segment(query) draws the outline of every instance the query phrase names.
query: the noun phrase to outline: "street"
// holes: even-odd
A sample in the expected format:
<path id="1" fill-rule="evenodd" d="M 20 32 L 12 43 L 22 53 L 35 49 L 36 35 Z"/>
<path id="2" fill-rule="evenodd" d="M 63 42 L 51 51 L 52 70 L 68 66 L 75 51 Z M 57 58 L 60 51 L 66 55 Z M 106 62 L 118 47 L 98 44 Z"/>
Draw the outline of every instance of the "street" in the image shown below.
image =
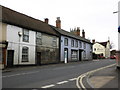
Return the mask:
<path id="1" fill-rule="evenodd" d="M 3 88 L 77 88 L 76 84 L 76 80 L 80 75 L 89 71 L 109 65 L 116 63 L 114 59 L 101 59 L 99 60 L 86 61 L 78 62 L 73 62 L 65 64 L 56 64 L 52 65 L 38 66 L 27 67 L 17 68 L 12 69 L 10 72 L 6 72 L 2 73 L 2 84 Z"/>

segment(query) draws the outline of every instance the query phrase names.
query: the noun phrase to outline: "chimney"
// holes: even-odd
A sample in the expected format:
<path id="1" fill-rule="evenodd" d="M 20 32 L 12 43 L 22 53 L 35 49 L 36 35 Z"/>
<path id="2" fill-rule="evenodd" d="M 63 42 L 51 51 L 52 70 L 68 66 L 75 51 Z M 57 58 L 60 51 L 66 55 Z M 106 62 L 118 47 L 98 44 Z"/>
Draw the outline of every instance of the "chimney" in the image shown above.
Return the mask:
<path id="1" fill-rule="evenodd" d="M 94 40 L 93 38 L 92 43 L 95 44 L 95 39 Z"/>
<path id="2" fill-rule="evenodd" d="M 49 19 L 47 18 L 45 18 L 44 22 L 48 24 Z"/>
<path id="3" fill-rule="evenodd" d="M 83 28 L 82 33 L 82 37 L 85 38 L 85 33 Z"/>
<path id="4" fill-rule="evenodd" d="M 80 29 L 81 28 L 77 27 L 77 34 L 76 32 L 77 36 L 80 36 Z"/>
<path id="5" fill-rule="evenodd" d="M 56 27 L 59 28 L 61 28 L 61 22 L 60 17 L 57 17 L 56 23 Z"/>

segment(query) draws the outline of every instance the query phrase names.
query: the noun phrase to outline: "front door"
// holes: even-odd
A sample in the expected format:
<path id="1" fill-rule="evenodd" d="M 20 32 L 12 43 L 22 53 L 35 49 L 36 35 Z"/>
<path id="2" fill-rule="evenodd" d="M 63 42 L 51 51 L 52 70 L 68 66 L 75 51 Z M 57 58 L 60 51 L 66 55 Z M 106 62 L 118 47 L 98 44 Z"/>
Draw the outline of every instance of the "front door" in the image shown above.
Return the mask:
<path id="1" fill-rule="evenodd" d="M 41 52 L 37 52 L 37 65 L 41 65 Z"/>
<path id="2" fill-rule="evenodd" d="M 82 54 L 81 56 L 82 51 L 80 49 L 79 52 L 79 61 L 82 61 Z"/>
<path id="3" fill-rule="evenodd" d="M 7 67 L 12 67 L 13 66 L 14 54 L 14 50 L 8 50 L 7 53 Z"/>
<path id="4" fill-rule="evenodd" d="M 64 50 L 64 63 L 67 63 L 68 61 L 68 49 L 66 47 Z"/>

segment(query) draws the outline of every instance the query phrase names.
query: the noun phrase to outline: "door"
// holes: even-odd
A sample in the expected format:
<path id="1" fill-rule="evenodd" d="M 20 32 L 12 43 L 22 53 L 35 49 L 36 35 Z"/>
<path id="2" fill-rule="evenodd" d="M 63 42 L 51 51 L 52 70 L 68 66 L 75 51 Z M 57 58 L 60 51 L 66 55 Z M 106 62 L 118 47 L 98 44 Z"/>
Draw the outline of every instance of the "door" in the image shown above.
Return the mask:
<path id="1" fill-rule="evenodd" d="M 13 66 L 14 54 L 14 50 L 8 50 L 7 53 L 7 67 L 12 67 Z"/>
<path id="2" fill-rule="evenodd" d="M 37 52 L 37 65 L 41 65 L 41 52 Z"/>
<path id="3" fill-rule="evenodd" d="M 82 51 L 80 49 L 79 52 L 79 61 L 82 61 L 82 53 L 81 55 Z"/>
<path id="4" fill-rule="evenodd" d="M 66 47 L 64 50 L 64 63 L 67 63 L 68 61 L 68 49 Z"/>

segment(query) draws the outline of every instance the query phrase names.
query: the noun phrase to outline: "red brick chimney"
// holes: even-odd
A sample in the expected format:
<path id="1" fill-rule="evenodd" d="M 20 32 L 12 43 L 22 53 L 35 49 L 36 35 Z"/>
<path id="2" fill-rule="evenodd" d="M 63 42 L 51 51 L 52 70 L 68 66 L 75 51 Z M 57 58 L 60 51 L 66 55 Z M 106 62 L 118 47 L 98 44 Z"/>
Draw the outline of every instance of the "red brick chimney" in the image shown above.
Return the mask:
<path id="1" fill-rule="evenodd" d="M 85 33 L 83 28 L 82 33 L 82 37 L 85 38 Z"/>
<path id="2" fill-rule="evenodd" d="M 47 18 L 45 18 L 44 22 L 48 24 L 49 19 Z"/>
<path id="3" fill-rule="evenodd" d="M 61 22 L 60 17 L 57 17 L 56 23 L 56 27 L 59 28 L 61 28 Z"/>
<path id="4" fill-rule="evenodd" d="M 80 36 L 80 29 L 81 28 L 77 27 L 77 34 L 76 32 L 77 36 Z"/>

